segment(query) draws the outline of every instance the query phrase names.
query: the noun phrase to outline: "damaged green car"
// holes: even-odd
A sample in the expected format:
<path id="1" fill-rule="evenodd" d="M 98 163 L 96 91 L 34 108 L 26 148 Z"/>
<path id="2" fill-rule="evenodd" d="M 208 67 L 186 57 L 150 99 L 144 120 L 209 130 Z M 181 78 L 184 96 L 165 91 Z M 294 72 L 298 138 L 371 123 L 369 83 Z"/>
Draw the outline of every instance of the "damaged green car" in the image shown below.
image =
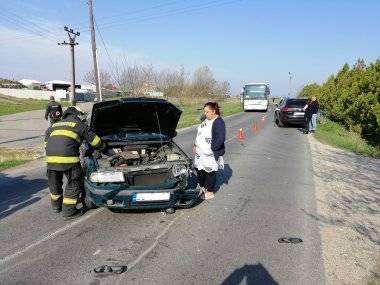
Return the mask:
<path id="1" fill-rule="evenodd" d="M 176 208 L 184 208 L 191 207 L 198 200 L 198 191 L 188 187 L 188 178 L 190 174 L 191 160 L 185 153 L 173 140 L 176 135 L 176 128 L 182 112 L 174 105 L 164 99 L 138 98 L 125 98 L 118 100 L 101 102 L 94 104 L 91 115 L 88 119 L 88 123 L 91 129 L 95 131 L 105 144 L 105 148 L 100 151 L 92 150 L 89 145 L 84 145 L 84 156 L 82 163 L 85 170 L 84 188 L 85 192 L 85 204 L 88 208 L 105 207 L 112 209 L 166 209 L 171 212 Z"/>

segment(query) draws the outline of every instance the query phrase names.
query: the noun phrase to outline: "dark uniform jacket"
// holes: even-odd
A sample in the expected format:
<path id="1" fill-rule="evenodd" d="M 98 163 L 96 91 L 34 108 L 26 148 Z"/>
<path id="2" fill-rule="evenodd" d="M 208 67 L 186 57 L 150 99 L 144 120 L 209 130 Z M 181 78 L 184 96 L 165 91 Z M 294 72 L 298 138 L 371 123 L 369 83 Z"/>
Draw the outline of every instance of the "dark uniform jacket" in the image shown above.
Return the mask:
<path id="1" fill-rule="evenodd" d="M 47 164 L 47 170 L 53 170 L 64 171 L 80 163 L 80 157 L 79 148 L 83 140 L 85 140 L 92 146 L 96 148 L 100 147 L 101 143 L 101 139 L 96 134 L 90 130 L 88 126 L 78 118 L 79 112 L 73 108 L 69 108 L 65 112 L 61 121 L 53 124 L 46 132 L 45 137 Z"/>
<path id="2" fill-rule="evenodd" d="M 45 114 L 45 118 L 47 121 L 48 117 L 55 119 L 60 119 L 62 115 L 62 109 L 61 105 L 57 102 L 55 101 L 50 101 L 46 108 Z"/>
<path id="3" fill-rule="evenodd" d="M 219 157 L 224 155 L 225 153 L 225 145 L 226 129 L 224 120 L 220 117 L 219 117 L 213 122 L 212 129 L 212 136 L 211 149 L 213 152 L 216 161 L 218 161 Z"/>

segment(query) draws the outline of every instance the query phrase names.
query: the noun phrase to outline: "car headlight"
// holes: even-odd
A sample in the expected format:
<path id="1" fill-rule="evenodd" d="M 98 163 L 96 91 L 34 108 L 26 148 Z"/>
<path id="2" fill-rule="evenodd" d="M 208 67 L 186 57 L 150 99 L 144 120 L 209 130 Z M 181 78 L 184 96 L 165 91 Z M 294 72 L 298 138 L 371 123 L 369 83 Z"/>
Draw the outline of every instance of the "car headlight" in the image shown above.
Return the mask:
<path id="1" fill-rule="evenodd" d="M 172 173 L 174 177 L 177 177 L 183 174 L 187 173 L 187 167 L 185 165 L 175 164 L 174 164 L 172 168 Z"/>
<path id="2" fill-rule="evenodd" d="M 92 172 L 89 179 L 92 182 L 98 183 L 115 182 L 124 182 L 125 180 L 123 173 L 124 172 Z"/>

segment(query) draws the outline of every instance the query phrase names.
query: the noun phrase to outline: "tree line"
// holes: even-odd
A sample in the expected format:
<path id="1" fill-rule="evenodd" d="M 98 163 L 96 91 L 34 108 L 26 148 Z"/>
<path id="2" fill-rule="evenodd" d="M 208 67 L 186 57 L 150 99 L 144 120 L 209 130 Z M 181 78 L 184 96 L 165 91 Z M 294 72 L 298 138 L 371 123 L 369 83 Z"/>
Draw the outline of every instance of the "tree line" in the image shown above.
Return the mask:
<path id="1" fill-rule="evenodd" d="M 99 77 L 103 88 L 114 89 L 122 92 L 126 96 L 140 96 L 152 91 L 163 92 L 166 97 L 185 98 L 192 98 L 196 97 L 200 98 L 221 97 L 229 96 L 231 91 L 230 83 L 227 81 L 217 81 L 214 77 L 213 73 L 209 67 L 205 66 L 198 68 L 191 74 L 187 72 L 183 66 L 175 70 L 156 70 L 152 65 L 146 64 L 129 64 L 121 60 L 118 64 L 114 65 L 111 72 L 101 71 Z M 86 83 L 95 84 L 94 71 L 89 71 L 83 79 Z"/>
<path id="2" fill-rule="evenodd" d="M 359 59 L 351 68 L 346 62 L 336 75 L 331 75 L 324 83 L 320 85 L 316 83 L 304 86 L 298 95 L 300 97 L 307 97 L 316 96 L 321 106 L 327 113 L 330 119 L 341 124 L 347 129 L 358 133 L 370 143 L 376 146 L 380 146 L 380 58 L 373 63 L 366 64 L 363 59 Z"/>

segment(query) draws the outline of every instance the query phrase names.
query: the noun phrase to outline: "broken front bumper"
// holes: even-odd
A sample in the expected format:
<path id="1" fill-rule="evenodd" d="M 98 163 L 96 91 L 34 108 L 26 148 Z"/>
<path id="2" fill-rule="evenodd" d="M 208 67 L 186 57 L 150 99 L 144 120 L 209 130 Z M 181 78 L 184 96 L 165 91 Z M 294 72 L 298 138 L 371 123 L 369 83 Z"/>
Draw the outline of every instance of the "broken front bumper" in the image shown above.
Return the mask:
<path id="1" fill-rule="evenodd" d="M 161 187 L 154 186 L 150 187 L 129 186 L 121 184 L 112 184 L 104 185 L 91 182 L 85 178 L 84 183 L 84 187 L 86 192 L 86 196 L 98 207 L 105 207 L 115 209 L 155 209 L 178 208 L 188 208 L 194 205 L 198 198 L 199 191 L 195 189 L 183 189 L 183 185 L 179 183 L 167 183 Z M 136 196 L 143 193 L 169 193 L 169 198 L 164 201 L 145 201 L 137 200 Z"/>

